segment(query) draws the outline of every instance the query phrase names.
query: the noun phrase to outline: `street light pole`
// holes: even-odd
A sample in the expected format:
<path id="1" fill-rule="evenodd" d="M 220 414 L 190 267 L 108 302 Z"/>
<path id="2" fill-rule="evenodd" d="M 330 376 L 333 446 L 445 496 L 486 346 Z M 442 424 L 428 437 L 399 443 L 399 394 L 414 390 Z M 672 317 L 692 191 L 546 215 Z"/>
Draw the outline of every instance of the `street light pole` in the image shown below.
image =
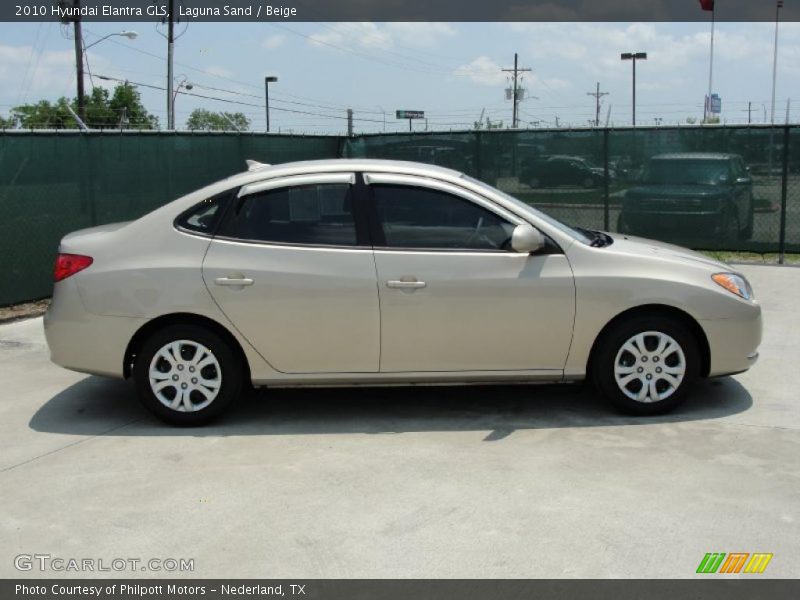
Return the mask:
<path id="1" fill-rule="evenodd" d="M 710 48 L 708 91 L 704 105 L 704 122 L 707 122 L 711 113 L 711 102 L 713 69 L 714 47 L 715 19 L 715 10 L 714 5 L 712 2 L 711 11 L 711 25 Z"/>
<path id="2" fill-rule="evenodd" d="M 270 131 L 270 122 L 269 99 L 269 83 L 278 81 L 278 78 L 275 76 L 266 76 L 264 82 L 265 80 L 265 102 L 266 124 L 266 132 L 269 133 Z"/>
<path id="3" fill-rule="evenodd" d="M 776 4 L 774 41 L 773 62 L 772 85 L 770 123 L 774 125 L 775 103 L 776 82 L 777 66 L 778 44 L 779 11 L 783 6 L 783 0 L 777 0 Z"/>
<path id="4" fill-rule="evenodd" d="M 647 52 L 638 52 L 632 53 L 628 52 L 620 55 L 621 60 L 632 60 L 632 126 L 636 127 L 636 60 L 647 60 Z"/>

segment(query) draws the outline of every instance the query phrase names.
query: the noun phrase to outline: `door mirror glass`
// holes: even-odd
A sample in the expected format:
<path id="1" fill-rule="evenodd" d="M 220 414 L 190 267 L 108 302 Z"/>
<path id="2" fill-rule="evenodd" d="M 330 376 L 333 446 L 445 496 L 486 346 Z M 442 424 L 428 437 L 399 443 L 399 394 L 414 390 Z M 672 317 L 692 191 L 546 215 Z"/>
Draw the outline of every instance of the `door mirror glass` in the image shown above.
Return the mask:
<path id="1" fill-rule="evenodd" d="M 535 228 L 529 224 L 522 224 L 516 226 L 513 232 L 511 242 L 511 246 L 514 251 L 520 253 L 532 253 L 537 251 L 544 247 L 545 243 L 544 236 Z"/>

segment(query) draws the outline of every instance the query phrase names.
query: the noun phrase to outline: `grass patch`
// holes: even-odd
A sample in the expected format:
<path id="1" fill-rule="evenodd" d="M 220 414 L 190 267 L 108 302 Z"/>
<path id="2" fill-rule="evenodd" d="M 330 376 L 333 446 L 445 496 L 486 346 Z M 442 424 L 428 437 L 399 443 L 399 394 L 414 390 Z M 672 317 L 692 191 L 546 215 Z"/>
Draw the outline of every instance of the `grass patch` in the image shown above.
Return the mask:
<path id="1" fill-rule="evenodd" d="M 779 253 L 764 253 L 721 251 L 702 251 L 702 253 L 710 257 L 723 262 L 738 262 L 758 264 L 779 264 Z M 800 265 L 800 254 L 790 254 L 788 253 L 784 255 L 784 264 L 796 265 Z"/>

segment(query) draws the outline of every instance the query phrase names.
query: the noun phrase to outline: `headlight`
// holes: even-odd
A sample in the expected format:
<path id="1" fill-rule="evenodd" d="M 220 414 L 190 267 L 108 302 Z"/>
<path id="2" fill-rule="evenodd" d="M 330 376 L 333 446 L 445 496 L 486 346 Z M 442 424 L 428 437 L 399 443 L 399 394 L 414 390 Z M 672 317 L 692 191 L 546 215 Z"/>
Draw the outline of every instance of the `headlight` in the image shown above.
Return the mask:
<path id="1" fill-rule="evenodd" d="M 743 276 L 732 273 L 718 273 L 711 276 L 713 281 L 730 292 L 737 295 L 746 300 L 754 300 L 753 291 L 748 281 Z"/>

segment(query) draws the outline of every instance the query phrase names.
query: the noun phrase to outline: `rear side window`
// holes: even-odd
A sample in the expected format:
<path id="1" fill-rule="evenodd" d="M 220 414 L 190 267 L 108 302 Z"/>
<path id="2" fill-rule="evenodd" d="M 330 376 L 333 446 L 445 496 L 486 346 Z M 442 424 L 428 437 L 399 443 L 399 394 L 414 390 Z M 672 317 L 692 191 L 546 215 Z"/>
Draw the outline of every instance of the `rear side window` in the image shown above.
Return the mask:
<path id="1" fill-rule="evenodd" d="M 222 225 L 218 235 L 231 238 L 254 241 L 309 245 L 356 245 L 356 231 L 353 213 L 352 190 L 349 184 L 315 184 L 309 185 L 272 189 L 246 196 L 238 200 L 232 213 Z"/>
<path id="2" fill-rule="evenodd" d="M 387 247 L 427 249 L 480 250 L 508 250 L 514 226 L 492 212 L 472 202 L 445 192 L 426 188 L 395 185 L 372 185 L 373 197 Z"/>
<path id="3" fill-rule="evenodd" d="M 175 224 L 179 228 L 202 234 L 212 235 L 221 217 L 224 201 L 230 197 L 230 191 L 226 193 L 207 199 L 196 205 L 177 218 Z"/>

